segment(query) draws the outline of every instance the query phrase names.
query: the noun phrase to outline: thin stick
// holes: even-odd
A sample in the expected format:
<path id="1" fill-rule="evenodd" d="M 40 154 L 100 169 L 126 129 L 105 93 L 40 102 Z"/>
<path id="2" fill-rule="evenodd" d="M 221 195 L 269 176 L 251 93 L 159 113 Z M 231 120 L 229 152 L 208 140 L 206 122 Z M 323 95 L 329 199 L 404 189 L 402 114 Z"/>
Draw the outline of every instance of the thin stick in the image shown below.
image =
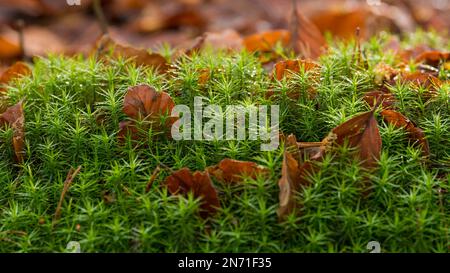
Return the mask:
<path id="1" fill-rule="evenodd" d="M 297 145 L 298 148 L 306 148 L 315 147 L 319 147 L 323 145 L 323 142 L 298 142 Z"/>
<path id="2" fill-rule="evenodd" d="M 358 58 L 357 59 L 357 65 L 360 65 L 362 55 L 360 41 L 360 28 L 359 25 L 356 29 L 356 33 L 355 31 L 356 37 L 356 42 Z"/>
<path id="3" fill-rule="evenodd" d="M 297 6 L 297 2 L 296 0 L 292 0 L 292 9 L 290 22 L 289 29 L 291 33 L 291 46 L 294 51 L 297 51 L 297 47 L 298 47 L 297 43 L 298 37 L 298 29 L 299 23 Z"/>
<path id="4" fill-rule="evenodd" d="M 67 175 L 66 179 L 64 183 L 64 187 L 60 197 L 60 199 L 57 207 L 56 210 L 53 221 L 53 224 L 60 218 L 61 214 L 61 210 L 63 201 L 66 194 L 73 181 L 76 176 L 80 171 L 81 170 L 81 166 L 80 166 L 75 170 L 73 170 L 73 168 L 70 169 Z"/>
<path id="5" fill-rule="evenodd" d="M 108 24 L 105 16 L 102 9 L 100 0 L 94 0 L 93 3 L 93 8 L 97 18 L 99 22 L 100 27 L 103 34 L 108 34 Z"/>
<path id="6" fill-rule="evenodd" d="M 22 19 L 18 19 L 16 22 L 16 26 L 18 33 L 19 39 L 20 55 L 20 59 L 23 60 L 24 60 L 25 56 L 25 52 L 24 37 L 23 31 L 25 24 L 24 20 Z"/>
<path id="7" fill-rule="evenodd" d="M 160 172 L 160 170 L 161 170 L 159 165 L 158 165 L 153 172 L 150 178 L 148 183 L 147 183 L 145 192 L 148 193 L 150 190 L 153 184 L 153 183 L 157 177 L 157 176 Z"/>

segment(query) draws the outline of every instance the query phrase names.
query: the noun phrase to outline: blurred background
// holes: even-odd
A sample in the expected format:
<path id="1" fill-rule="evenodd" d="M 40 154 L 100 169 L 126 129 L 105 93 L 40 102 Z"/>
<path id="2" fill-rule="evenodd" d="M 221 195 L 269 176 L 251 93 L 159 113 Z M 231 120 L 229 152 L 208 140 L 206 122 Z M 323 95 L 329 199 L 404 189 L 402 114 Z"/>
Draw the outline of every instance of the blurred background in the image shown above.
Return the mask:
<path id="1" fill-rule="evenodd" d="M 270 29 L 287 29 L 293 0 L 103 0 L 98 1 L 107 21 L 109 32 L 117 41 L 147 48 L 158 48 L 164 43 L 176 46 L 187 42 L 205 32 L 218 32 L 230 29 L 242 35 L 246 35 Z M 93 4 L 97 0 L 0 0 L 0 70 L 7 65 L 19 58 L 45 54 L 49 52 L 71 54 L 88 52 L 102 32 Z M 344 39 L 354 37 L 355 29 L 360 26 L 362 37 L 367 37 L 385 30 L 400 34 L 411 32 L 420 27 L 425 30 L 434 29 L 447 34 L 450 26 L 450 0 L 320 0 L 297 0 L 299 11 L 314 22 L 322 32 L 330 32 L 335 38 Z"/>

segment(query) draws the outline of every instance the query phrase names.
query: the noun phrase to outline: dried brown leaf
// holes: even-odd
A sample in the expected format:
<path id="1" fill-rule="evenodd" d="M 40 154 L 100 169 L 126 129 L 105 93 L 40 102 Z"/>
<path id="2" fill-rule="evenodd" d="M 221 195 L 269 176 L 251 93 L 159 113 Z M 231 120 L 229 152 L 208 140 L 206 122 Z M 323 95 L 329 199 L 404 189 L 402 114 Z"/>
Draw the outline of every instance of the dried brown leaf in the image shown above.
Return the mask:
<path id="1" fill-rule="evenodd" d="M 220 181 L 230 183 L 238 183 L 242 181 L 244 177 L 255 179 L 259 176 L 266 175 L 269 173 L 268 169 L 259 165 L 254 162 L 234 160 L 232 159 L 224 159 L 217 164 L 213 166 L 207 167 L 206 171 L 212 176 Z"/>
<path id="2" fill-rule="evenodd" d="M 0 127 L 6 126 L 10 126 L 13 131 L 13 137 L 12 142 L 15 153 L 16 161 L 20 163 L 24 162 L 25 148 L 24 150 L 25 144 L 25 119 L 23 109 L 23 103 L 21 100 L 19 103 L 6 109 L 4 113 L 0 114 Z"/>
<path id="3" fill-rule="evenodd" d="M 396 111 L 392 110 L 382 110 L 381 114 L 385 121 L 390 124 L 397 128 L 404 128 L 408 133 L 410 140 L 415 144 L 419 145 L 421 148 L 424 156 L 430 156 L 429 146 L 428 142 L 424 133 L 422 129 L 418 128 L 415 124 L 402 114 Z"/>
<path id="4" fill-rule="evenodd" d="M 179 170 L 174 172 L 170 176 L 166 178 L 165 183 L 167 187 L 169 192 L 174 195 L 180 194 L 186 196 L 189 192 L 193 193 L 194 197 L 202 199 L 202 203 L 201 207 L 203 211 L 199 214 L 205 218 L 215 213 L 220 206 L 220 202 L 218 198 L 217 192 L 213 185 L 208 172 L 203 172 L 197 171 L 193 173 L 187 168 L 183 168 Z"/>
<path id="5" fill-rule="evenodd" d="M 112 56 L 115 58 L 122 57 L 127 58 L 131 58 L 138 65 L 140 65 L 154 68 L 163 73 L 166 72 L 169 67 L 169 65 L 166 60 L 163 56 L 157 53 L 150 53 L 145 49 L 138 49 L 131 46 L 125 45 L 120 44 L 115 41 L 108 35 L 104 35 L 97 41 L 96 46 L 96 53 L 100 56 L 104 56 L 109 54 L 112 48 Z"/>

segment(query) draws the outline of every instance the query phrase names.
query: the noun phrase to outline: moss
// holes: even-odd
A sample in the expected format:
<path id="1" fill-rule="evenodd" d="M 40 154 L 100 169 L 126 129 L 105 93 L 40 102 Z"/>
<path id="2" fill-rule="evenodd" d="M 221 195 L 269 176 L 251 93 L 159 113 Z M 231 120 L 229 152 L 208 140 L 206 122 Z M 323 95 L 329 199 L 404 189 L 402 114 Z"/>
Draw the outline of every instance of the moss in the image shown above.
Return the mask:
<path id="1" fill-rule="evenodd" d="M 21 165 L 14 164 L 10 129 L 0 130 L 0 252 L 63 252 L 69 241 L 79 241 L 83 252 L 364 252 L 369 241 L 379 241 L 384 252 L 449 252 L 450 129 L 449 84 L 445 84 L 440 88 L 438 97 L 428 102 L 421 101 L 412 86 L 400 84 L 389 87 L 399 98 L 399 109 L 425 131 L 430 144 L 431 156 L 429 163 L 424 163 L 419 150 L 409 145 L 404 132 L 379 121 L 384 148 L 378 170 L 370 175 L 348 156 L 349 150 L 344 148 L 336 155 L 325 158 L 319 171 L 311 176 L 312 186 L 298 192 L 298 201 L 303 207 L 300 216 L 290 215 L 285 223 L 278 223 L 276 214 L 283 147 L 271 152 L 261 152 L 256 141 L 178 141 L 154 137 L 151 131 L 138 147 L 131 143 L 119 144 L 117 140 L 119 122 L 123 120 L 122 101 L 128 87 L 142 83 L 146 83 L 171 94 L 177 104 L 193 105 L 193 96 L 203 95 L 213 103 L 224 106 L 231 104 L 257 105 L 270 103 L 265 95 L 268 89 L 280 92 L 276 98 L 281 110 L 280 123 L 282 132 L 293 133 L 302 141 L 319 141 L 334 127 L 352 116 L 369 108 L 361 98 L 362 93 L 375 87 L 373 68 L 379 62 L 392 63 L 392 56 L 382 51 L 388 37 L 378 37 L 364 44 L 369 69 L 362 69 L 353 62 L 353 44 L 336 44 L 320 61 L 322 69 L 320 80 L 302 72 L 286 80 L 272 82 L 257 58 L 247 52 L 228 53 L 207 51 L 178 61 L 171 77 L 163 76 L 122 59 L 100 62 L 92 58 L 51 56 L 34 60 L 33 75 L 16 81 L 8 88 L 8 102 L 14 103 L 25 97 L 27 160 Z M 200 199 L 169 196 L 161 184 L 169 171 L 164 171 L 158 176 L 150 192 L 145 192 L 146 183 L 159 162 L 176 169 L 186 166 L 194 170 L 202 170 L 226 157 L 255 161 L 269 168 L 272 174 L 268 179 L 247 180 L 242 185 L 228 186 L 216 182 L 223 208 L 213 219 L 205 220 L 198 216 Z M 68 170 L 77 165 L 83 166 L 63 203 L 60 221 L 52 228 L 52 221 Z M 439 48 L 450 48 L 434 35 L 421 32 L 408 38 L 406 42 L 422 41 L 426 38 Z M 306 95 L 310 86 L 318 92 L 314 99 L 302 94 L 297 100 L 287 96 L 292 89 Z M 359 185 L 369 175 L 372 189 L 365 197 Z M 206 67 L 211 75 L 205 83 L 199 83 L 201 73 Z"/>

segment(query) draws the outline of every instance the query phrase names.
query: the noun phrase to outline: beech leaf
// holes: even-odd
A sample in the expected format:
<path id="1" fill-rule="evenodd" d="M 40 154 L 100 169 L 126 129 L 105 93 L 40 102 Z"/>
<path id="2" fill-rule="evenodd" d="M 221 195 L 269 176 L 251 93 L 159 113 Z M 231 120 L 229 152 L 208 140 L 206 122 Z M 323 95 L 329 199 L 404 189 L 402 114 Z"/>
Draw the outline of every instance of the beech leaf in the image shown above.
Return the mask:
<path id="1" fill-rule="evenodd" d="M 171 112 L 175 104 L 169 94 L 165 92 L 157 92 L 154 88 L 147 85 L 139 85 L 129 88 L 124 98 L 123 111 L 130 119 L 141 121 L 145 121 L 154 131 L 163 131 L 172 125 L 176 118 L 170 116 Z M 120 123 L 119 138 L 123 137 L 127 132 L 131 132 L 132 139 L 138 139 L 137 133 L 138 131 L 135 125 L 135 121 L 124 121 Z M 163 123 L 161 123 L 163 115 L 169 116 Z"/>
<path id="2" fill-rule="evenodd" d="M 215 213 L 220 206 L 220 202 L 218 198 L 217 192 L 213 185 L 208 172 L 203 172 L 197 171 L 193 173 L 187 168 L 183 168 L 179 170 L 174 172 L 170 176 L 166 178 L 165 183 L 167 187 L 169 192 L 173 195 L 180 194 L 186 196 L 189 192 L 193 193 L 194 197 L 202 199 L 202 203 L 201 207 L 203 211 L 199 214 L 204 218 Z"/>
<path id="3" fill-rule="evenodd" d="M 230 159 L 224 159 L 218 163 L 220 164 L 208 167 L 206 170 L 210 175 L 214 177 L 220 181 L 230 183 L 237 183 L 242 182 L 244 177 L 249 177 L 255 179 L 261 175 L 266 175 L 270 172 L 268 169 L 253 162 L 246 161 L 242 161 Z"/>
<path id="4" fill-rule="evenodd" d="M 291 134 L 287 138 L 285 142 L 285 150 L 284 150 L 281 175 L 278 185 L 280 190 L 279 195 L 279 206 L 277 213 L 280 220 L 283 220 L 298 207 L 298 202 L 296 202 L 295 197 L 296 192 L 302 187 L 307 187 L 310 183 L 307 178 L 307 175 L 314 170 L 314 165 L 309 161 L 301 162 L 301 156 L 295 136 Z"/>
<path id="5" fill-rule="evenodd" d="M 163 73 L 166 72 L 169 66 L 165 58 L 161 55 L 157 53 L 150 53 L 145 49 L 138 49 L 131 46 L 125 45 L 120 44 L 115 41 L 108 35 L 104 35 L 97 41 L 96 46 L 96 53 L 100 56 L 107 55 L 112 48 L 112 56 L 115 58 L 122 57 L 127 58 L 131 58 L 138 65 L 140 65 L 154 68 Z"/>
<path id="6" fill-rule="evenodd" d="M 24 127 L 25 121 L 23 109 L 23 103 L 21 100 L 19 103 L 6 109 L 4 113 L 0 114 L 0 127 L 9 126 L 13 129 L 13 137 L 12 142 L 15 154 L 16 162 L 22 163 L 24 160 L 25 150 L 24 152 L 25 142 L 25 129 Z"/>
<path id="7" fill-rule="evenodd" d="M 31 75 L 31 70 L 28 65 L 24 63 L 19 61 L 20 62 L 17 62 L 11 66 L 5 71 L 4 71 L 0 77 L 0 85 L 5 85 L 12 81 L 12 80 L 20 77 L 23 76 Z M 0 87 L 0 94 L 4 92 L 5 92 L 5 88 L 1 86 Z"/>
<path id="8" fill-rule="evenodd" d="M 372 168 L 376 165 L 377 161 L 380 157 L 382 144 L 377 122 L 374 115 L 374 111 L 378 105 L 375 105 L 372 110 L 358 115 L 354 117 L 333 129 L 324 141 L 333 141 L 339 145 L 343 145 L 347 140 L 350 147 L 358 148 L 360 158 L 363 162 L 363 166 L 367 168 Z"/>
<path id="9" fill-rule="evenodd" d="M 326 46 L 326 42 L 324 37 L 318 27 L 308 19 L 304 15 L 298 11 L 297 6 L 296 0 L 293 0 L 293 9 L 291 17 L 291 21 L 289 27 L 291 35 L 291 42 L 294 50 L 304 58 L 317 59 L 321 54 L 322 56 L 323 51 Z"/>
<path id="10" fill-rule="evenodd" d="M 396 111 L 392 110 L 382 110 L 381 114 L 385 121 L 390 124 L 397 128 L 404 128 L 407 132 L 410 140 L 417 144 L 421 147 L 423 155 L 428 157 L 430 154 L 429 145 L 425 135 L 422 129 L 418 128 L 415 124 L 402 114 Z"/>

